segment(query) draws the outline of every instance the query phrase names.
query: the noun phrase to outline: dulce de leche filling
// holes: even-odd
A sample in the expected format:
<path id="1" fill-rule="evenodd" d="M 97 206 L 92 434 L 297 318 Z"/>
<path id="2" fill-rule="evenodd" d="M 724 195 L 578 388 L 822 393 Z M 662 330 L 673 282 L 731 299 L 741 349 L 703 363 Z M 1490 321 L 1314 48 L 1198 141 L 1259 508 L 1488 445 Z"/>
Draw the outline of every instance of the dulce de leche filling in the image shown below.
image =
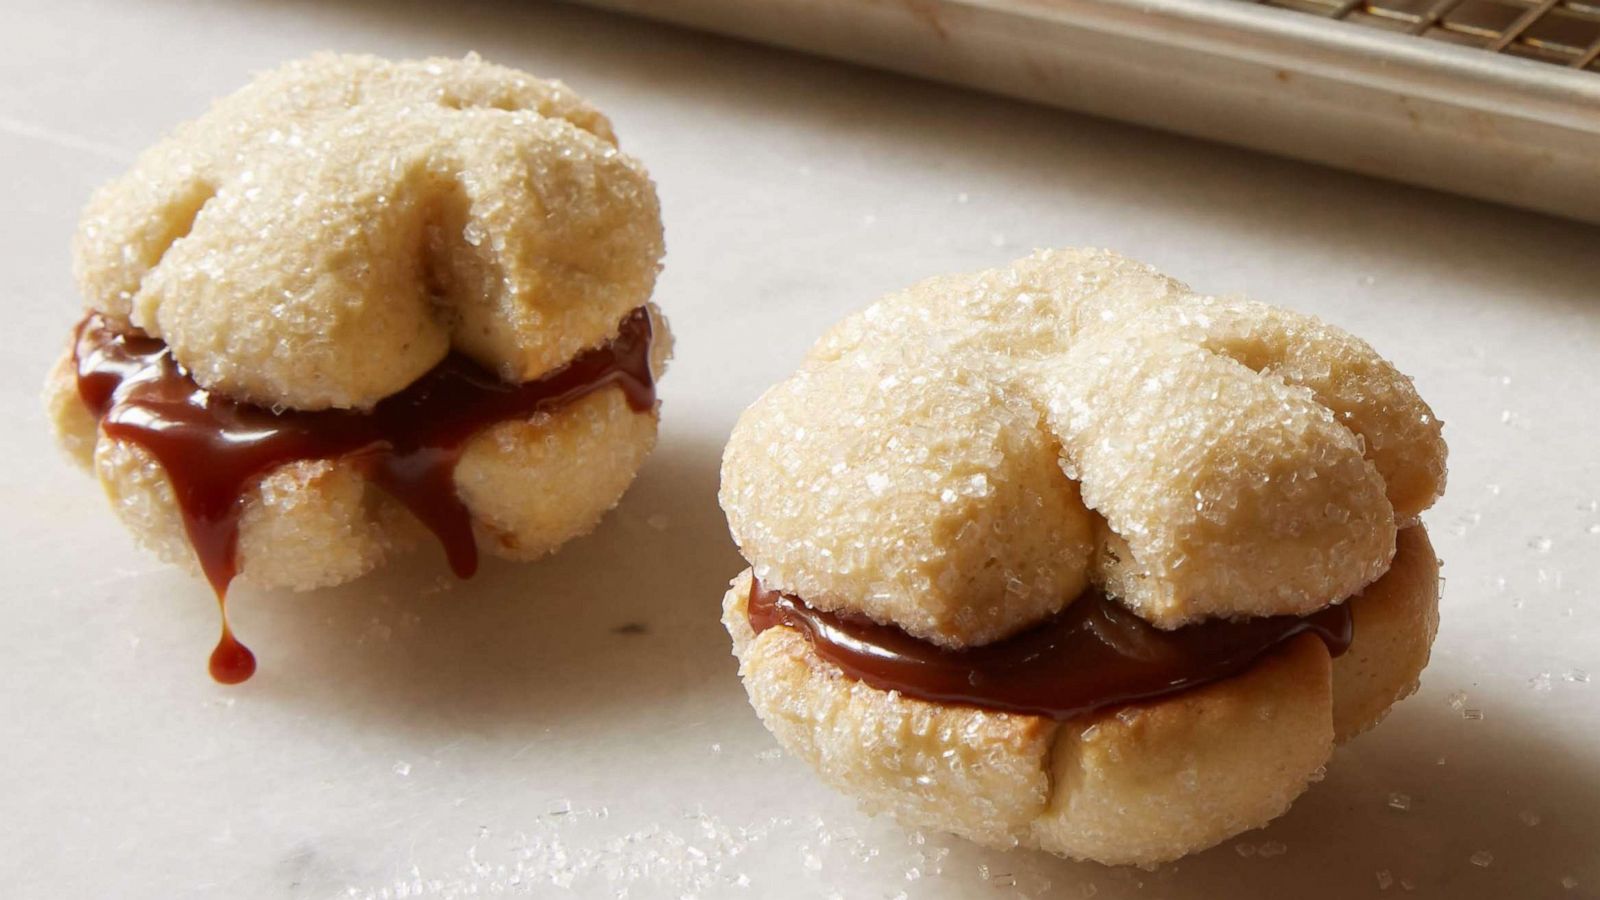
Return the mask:
<path id="1" fill-rule="evenodd" d="M 99 314 L 90 314 L 78 327 L 74 349 L 79 395 L 107 436 L 139 445 L 160 463 L 172 487 L 190 541 L 224 612 L 222 637 L 210 660 L 211 675 L 223 684 L 244 681 L 255 671 L 254 656 L 230 633 L 224 599 L 238 568 L 237 545 L 243 495 L 271 470 L 296 461 L 344 458 L 408 509 L 439 539 L 453 571 L 464 579 L 474 574 L 479 561 L 469 513 L 454 489 L 454 468 L 467 441 L 487 426 L 554 410 L 607 386 L 618 386 L 635 412 L 653 410 L 656 400 L 650 361 L 652 329 L 648 311 L 640 307 L 624 318 L 618 335 L 607 344 L 579 354 L 563 367 L 534 381 L 512 385 L 462 355 L 454 353 L 402 391 L 382 400 L 372 410 L 274 411 L 228 399 L 203 389 L 178 365 L 163 342 L 137 331 L 117 331 Z"/>
<path id="2" fill-rule="evenodd" d="M 1353 638 L 1353 619 L 1347 603 L 1330 606 L 1307 616 L 1272 616 L 1233 621 L 1214 620 L 1167 631 L 1156 628 L 1098 589 L 1090 588 L 1052 618 L 1008 638 L 990 644 L 958 650 L 943 648 L 857 614 L 820 611 L 794 596 L 766 589 L 753 578 L 747 614 L 755 634 L 779 624 L 800 631 L 820 657 L 839 667 L 847 675 L 877 688 L 928 701 L 1064 720 L 1108 706 L 1165 696 L 1239 674 L 1274 648 L 1305 632 L 1318 635 L 1334 657 L 1344 653 Z"/>

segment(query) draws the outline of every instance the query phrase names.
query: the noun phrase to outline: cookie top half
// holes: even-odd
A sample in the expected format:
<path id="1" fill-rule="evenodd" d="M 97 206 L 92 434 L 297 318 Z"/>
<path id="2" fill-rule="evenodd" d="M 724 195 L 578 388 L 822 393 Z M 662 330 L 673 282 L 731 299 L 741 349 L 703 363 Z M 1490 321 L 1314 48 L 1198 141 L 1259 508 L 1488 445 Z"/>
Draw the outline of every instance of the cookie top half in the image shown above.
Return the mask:
<path id="1" fill-rule="evenodd" d="M 410 384 L 455 349 L 514 383 L 534 379 L 615 335 L 621 318 L 648 300 L 664 251 L 657 195 L 642 165 L 619 150 L 607 118 L 564 86 L 475 58 L 390 62 L 372 56 L 320 55 L 267 72 L 143 154 L 129 172 L 99 190 L 84 213 L 74 245 L 76 279 L 90 307 L 166 341 L 177 360 L 202 386 L 234 399 L 268 407 L 365 409 Z"/>
<path id="2" fill-rule="evenodd" d="M 723 458 L 721 500 L 735 539 L 765 587 L 795 594 L 818 609 L 857 612 L 942 646 L 965 647 L 1001 639 L 1058 612 L 1092 583 L 1161 628 L 1173 628 L 1205 619 L 1307 613 L 1350 597 L 1388 570 L 1397 528 L 1413 521 L 1444 489 L 1446 451 L 1440 423 L 1407 378 L 1360 339 L 1307 315 L 1246 300 L 1201 295 L 1151 268 L 1104 250 L 1044 251 L 997 270 L 927 280 L 844 319 L 818 342 L 796 374 L 767 391 L 739 420 Z"/>

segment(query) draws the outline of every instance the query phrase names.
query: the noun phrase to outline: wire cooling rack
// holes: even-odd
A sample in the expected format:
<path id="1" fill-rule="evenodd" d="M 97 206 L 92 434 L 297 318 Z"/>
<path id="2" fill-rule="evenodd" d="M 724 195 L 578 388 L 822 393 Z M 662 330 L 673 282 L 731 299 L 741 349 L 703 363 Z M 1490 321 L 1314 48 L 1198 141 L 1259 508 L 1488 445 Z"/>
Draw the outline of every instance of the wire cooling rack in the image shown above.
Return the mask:
<path id="1" fill-rule="evenodd" d="M 1571 68 L 1600 73 L 1600 0 L 1410 0 L 1245 0 L 1367 26 L 1522 57 Z"/>

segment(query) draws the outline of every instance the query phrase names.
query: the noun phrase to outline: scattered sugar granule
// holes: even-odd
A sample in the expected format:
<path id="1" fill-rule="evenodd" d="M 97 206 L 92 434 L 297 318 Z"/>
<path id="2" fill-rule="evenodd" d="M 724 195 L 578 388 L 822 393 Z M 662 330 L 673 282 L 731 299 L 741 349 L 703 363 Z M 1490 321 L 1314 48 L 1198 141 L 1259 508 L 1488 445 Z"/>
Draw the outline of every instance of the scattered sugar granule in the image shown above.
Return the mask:
<path id="1" fill-rule="evenodd" d="M 1575 668 L 1570 670 L 1563 676 L 1564 680 L 1570 683 L 1588 683 L 1592 677 L 1586 670 Z"/>
<path id="2" fill-rule="evenodd" d="M 1277 841 L 1267 841 L 1260 845 L 1258 852 L 1261 857 L 1268 858 L 1285 854 L 1288 849 L 1286 845 Z"/>
<path id="3" fill-rule="evenodd" d="M 1411 797 L 1407 794 L 1399 792 L 1394 792 L 1389 795 L 1387 803 L 1388 807 L 1402 812 L 1407 811 L 1411 808 L 1412 802 Z"/>
<path id="4" fill-rule="evenodd" d="M 1446 699 L 1448 704 L 1453 710 L 1460 711 L 1464 709 L 1468 698 L 1467 692 L 1459 690 L 1448 695 Z"/>
<path id="5" fill-rule="evenodd" d="M 1461 714 L 1463 719 L 1472 721 L 1481 720 L 1485 717 L 1482 708 L 1469 708 L 1461 709 Z"/>
<path id="6" fill-rule="evenodd" d="M 1389 870 L 1384 869 L 1376 871 L 1376 878 L 1377 884 L 1380 890 L 1385 891 L 1389 890 L 1394 884 L 1394 878 Z"/>
<path id="7" fill-rule="evenodd" d="M 398 775 L 404 777 L 410 774 L 412 767 L 408 762 L 402 761 L 397 761 L 393 767 L 393 772 Z"/>
<path id="8" fill-rule="evenodd" d="M 1524 809 L 1519 814 L 1519 819 L 1527 826 L 1531 827 L 1539 825 L 1542 820 L 1539 814 L 1532 810 Z"/>
<path id="9" fill-rule="evenodd" d="M 1490 866 L 1494 859 L 1493 854 L 1486 850 L 1478 850 L 1469 857 L 1469 861 L 1475 866 L 1482 868 L 1486 868 Z"/>
<path id="10" fill-rule="evenodd" d="M 452 577 L 438 576 L 430 584 L 425 586 L 419 590 L 419 596 L 428 596 L 439 593 L 448 592 L 454 590 L 459 579 Z"/>
<path id="11" fill-rule="evenodd" d="M 1570 891 L 1576 889 L 1579 885 L 1578 881 L 1575 877 L 1568 875 L 1562 878 L 1560 882 L 1561 886 L 1566 890 Z"/>

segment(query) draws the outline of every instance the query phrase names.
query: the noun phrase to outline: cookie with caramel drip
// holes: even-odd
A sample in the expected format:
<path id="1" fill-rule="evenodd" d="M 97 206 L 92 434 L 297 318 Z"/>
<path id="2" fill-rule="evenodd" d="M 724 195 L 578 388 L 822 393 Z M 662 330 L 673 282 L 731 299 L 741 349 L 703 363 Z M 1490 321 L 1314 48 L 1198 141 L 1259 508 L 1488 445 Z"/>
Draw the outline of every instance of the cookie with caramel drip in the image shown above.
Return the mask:
<path id="1" fill-rule="evenodd" d="M 76 280 L 89 311 L 47 382 L 46 405 L 63 446 L 94 471 L 135 538 L 165 558 L 204 572 L 221 596 L 236 575 L 259 586 L 305 589 L 347 582 L 430 535 L 438 539 L 457 574 L 470 575 L 480 553 L 534 559 L 589 530 L 616 504 L 656 440 L 658 417 L 654 386 L 671 351 L 671 332 L 650 298 L 664 251 L 656 189 L 641 163 L 620 150 L 609 120 L 566 86 L 473 57 L 392 62 L 375 57 L 322 54 L 269 71 L 142 154 L 128 172 L 97 191 L 84 213 L 73 245 Z"/>

